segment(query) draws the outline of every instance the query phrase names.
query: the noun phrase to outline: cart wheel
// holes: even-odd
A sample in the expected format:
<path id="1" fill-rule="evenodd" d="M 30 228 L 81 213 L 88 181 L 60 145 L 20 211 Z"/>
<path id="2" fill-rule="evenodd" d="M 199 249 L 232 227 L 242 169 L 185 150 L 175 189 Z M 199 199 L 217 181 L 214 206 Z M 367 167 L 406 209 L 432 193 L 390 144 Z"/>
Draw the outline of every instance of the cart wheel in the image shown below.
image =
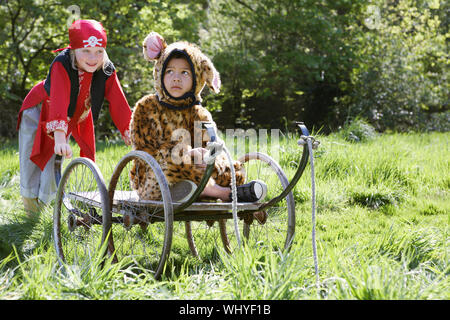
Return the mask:
<path id="1" fill-rule="evenodd" d="M 104 180 L 96 164 L 88 158 L 76 158 L 68 164 L 61 178 L 57 192 L 53 217 L 53 231 L 55 248 L 60 264 L 77 265 L 83 269 L 89 267 L 93 259 L 103 256 L 106 252 L 102 246 L 107 236 L 111 226 L 110 215 L 109 199 Z"/>
<path id="2" fill-rule="evenodd" d="M 271 206 L 262 211 L 253 213 L 249 213 L 239 220 L 240 230 L 242 236 L 242 240 L 250 244 L 255 243 L 259 245 L 283 250 L 289 248 L 292 242 L 295 228 L 295 204 L 292 192 L 289 192 L 287 196 Z M 247 181 L 256 180 L 264 181 L 268 187 L 268 191 L 266 197 L 262 202 L 266 202 L 278 196 L 289 184 L 287 177 L 277 162 L 267 155 L 259 152 L 254 152 L 245 155 L 238 159 L 246 169 Z M 232 218 L 219 224 L 222 239 L 225 250 L 229 253 L 233 252 L 238 246 L 234 230 L 234 222 Z"/>
<path id="3" fill-rule="evenodd" d="M 131 151 L 120 160 L 115 169 L 111 178 L 108 190 L 111 201 L 111 212 L 112 230 L 108 245 L 109 252 L 114 255 L 114 260 L 123 259 L 130 259 L 139 266 L 151 270 L 156 278 L 160 277 L 171 249 L 173 232 L 173 206 L 167 181 L 157 161 L 150 155 L 142 151 Z M 152 176 L 156 178 L 162 199 L 158 201 L 140 200 L 138 194 L 131 184 L 139 185 L 139 174 L 135 175 L 136 179 L 132 182 L 130 174 L 132 170 L 137 173 L 144 172 L 146 177 Z"/>
<path id="4" fill-rule="evenodd" d="M 221 241 L 218 227 L 222 220 L 219 221 L 209 220 L 207 221 L 189 221 L 185 222 L 185 228 L 186 236 L 190 251 L 197 258 L 201 260 L 210 260 L 217 256 L 217 249 L 218 245 L 222 245 Z"/>

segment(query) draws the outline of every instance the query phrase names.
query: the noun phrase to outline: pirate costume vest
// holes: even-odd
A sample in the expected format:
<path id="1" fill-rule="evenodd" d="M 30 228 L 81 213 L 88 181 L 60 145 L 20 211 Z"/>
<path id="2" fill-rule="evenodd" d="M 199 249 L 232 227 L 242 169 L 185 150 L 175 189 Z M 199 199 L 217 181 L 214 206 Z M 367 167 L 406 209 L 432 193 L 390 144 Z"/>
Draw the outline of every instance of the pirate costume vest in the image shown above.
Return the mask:
<path id="1" fill-rule="evenodd" d="M 68 117 L 72 118 L 75 111 L 79 90 L 79 79 L 78 70 L 73 69 L 70 56 L 70 49 L 64 49 L 54 60 L 51 65 L 46 79 L 44 83 L 44 88 L 48 96 L 50 96 L 51 79 L 51 71 L 53 66 L 56 61 L 61 63 L 66 71 L 69 77 L 71 85 L 70 86 L 70 102 L 67 113 Z M 115 70 L 114 66 L 110 61 L 105 69 L 102 68 L 93 73 L 90 92 L 91 98 L 91 108 L 94 120 L 95 121 L 97 120 L 104 101 L 105 84 L 107 79 L 112 75 Z"/>

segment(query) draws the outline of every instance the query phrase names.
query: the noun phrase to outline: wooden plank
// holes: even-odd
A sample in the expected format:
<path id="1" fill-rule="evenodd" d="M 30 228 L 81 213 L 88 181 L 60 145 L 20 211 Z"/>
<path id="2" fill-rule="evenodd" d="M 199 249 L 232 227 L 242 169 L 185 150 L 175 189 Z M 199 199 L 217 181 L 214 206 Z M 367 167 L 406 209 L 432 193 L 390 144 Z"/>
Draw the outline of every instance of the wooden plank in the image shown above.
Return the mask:
<path id="1" fill-rule="evenodd" d="M 230 211 L 224 212 L 214 211 L 183 211 L 174 215 L 174 221 L 200 221 L 211 220 L 216 221 L 220 219 L 226 219 L 224 220 L 233 219 L 233 215 Z M 250 213 L 244 211 L 240 211 L 242 212 L 238 212 L 238 217 L 243 218 Z"/>
<path id="2" fill-rule="evenodd" d="M 120 203 L 125 203 L 131 205 L 155 207 L 163 207 L 163 201 L 144 200 L 140 200 L 138 196 L 135 191 L 116 191 L 114 197 L 113 205 L 116 205 Z M 225 202 L 194 202 L 187 208 L 183 211 L 228 211 L 232 210 L 232 202 L 223 203 Z M 238 203 L 237 205 L 238 211 L 247 210 L 254 210 L 258 208 L 262 203 Z M 175 209 L 183 203 L 177 202 L 173 202 L 174 208 Z"/>
<path id="3" fill-rule="evenodd" d="M 99 193 L 95 191 L 89 191 L 85 192 L 79 192 L 75 193 L 71 192 L 65 195 L 68 198 L 72 200 L 79 201 L 92 206 L 100 208 L 101 206 L 101 197 Z"/>
<path id="4" fill-rule="evenodd" d="M 117 207 L 126 206 L 133 206 L 145 208 L 145 207 L 152 208 L 163 207 L 163 201 L 144 200 L 140 200 L 135 191 L 115 191 L 113 205 L 113 209 L 116 213 Z M 183 211 L 193 211 L 226 212 L 232 210 L 232 202 L 223 203 L 225 202 L 195 202 Z M 71 199 L 77 200 L 97 207 L 101 207 L 100 193 L 94 191 L 70 193 L 67 196 Z M 237 203 L 237 211 L 250 210 L 256 210 L 262 203 Z M 173 202 L 174 208 L 175 209 L 182 204 L 178 202 Z"/>

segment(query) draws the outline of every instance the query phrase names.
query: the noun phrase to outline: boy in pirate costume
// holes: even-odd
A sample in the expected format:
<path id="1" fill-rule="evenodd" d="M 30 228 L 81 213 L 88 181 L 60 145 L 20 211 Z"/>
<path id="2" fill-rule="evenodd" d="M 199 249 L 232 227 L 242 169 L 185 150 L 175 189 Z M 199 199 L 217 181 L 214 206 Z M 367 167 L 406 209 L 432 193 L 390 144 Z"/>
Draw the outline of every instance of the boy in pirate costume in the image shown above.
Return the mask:
<path id="1" fill-rule="evenodd" d="M 203 121 L 213 122 L 211 115 L 201 104 L 202 100 L 200 94 L 206 83 L 213 92 L 218 93 L 221 85 L 219 74 L 208 57 L 203 54 L 198 47 L 187 42 L 176 42 L 170 45 L 157 33 L 151 32 L 143 42 L 143 53 L 146 60 L 155 62 L 153 73 L 156 94 L 147 95 L 139 100 L 134 109 L 130 126 L 132 145 L 133 149 L 145 151 L 154 157 L 160 165 L 167 179 L 175 202 L 187 200 L 194 191 L 203 176 L 206 166 L 204 160 L 200 162 L 195 160 L 205 155 L 207 141 L 202 141 L 201 147 L 193 148 L 195 135 L 195 125 Z M 231 169 L 227 157 L 223 153 L 217 156 L 213 173 L 201 196 L 216 198 L 225 201 L 231 201 Z M 161 196 L 156 180 L 152 172 L 143 165 L 136 162 L 130 173 L 132 185 L 141 199 L 152 200 L 158 200 Z M 238 201 L 243 202 L 253 202 L 263 199 L 268 187 L 262 181 L 253 181 L 244 185 L 245 179 L 244 169 L 239 162 L 235 161 L 234 166 L 236 177 Z M 184 151 L 183 155 L 174 158 L 175 149 Z M 177 130 L 187 133 L 184 137 L 177 134 Z"/>
<path id="2" fill-rule="evenodd" d="M 42 203 L 47 203 L 54 198 L 56 191 L 54 171 L 55 154 L 70 158 L 73 154 L 67 139 L 72 135 L 80 147 L 80 156 L 89 158 L 95 161 L 95 138 L 93 122 L 97 119 L 105 97 L 109 102 L 109 112 L 114 123 L 121 133 L 126 144 L 130 145 L 129 130 L 129 123 L 131 119 L 131 111 L 118 79 L 114 66 L 109 59 L 105 50 L 107 42 L 106 32 L 101 24 L 94 20 L 77 20 L 68 28 L 70 46 L 55 51 L 61 51 L 51 64 L 47 78 L 33 87 L 24 100 L 18 116 L 20 171 L 20 190 L 27 214 L 38 212 Z"/>

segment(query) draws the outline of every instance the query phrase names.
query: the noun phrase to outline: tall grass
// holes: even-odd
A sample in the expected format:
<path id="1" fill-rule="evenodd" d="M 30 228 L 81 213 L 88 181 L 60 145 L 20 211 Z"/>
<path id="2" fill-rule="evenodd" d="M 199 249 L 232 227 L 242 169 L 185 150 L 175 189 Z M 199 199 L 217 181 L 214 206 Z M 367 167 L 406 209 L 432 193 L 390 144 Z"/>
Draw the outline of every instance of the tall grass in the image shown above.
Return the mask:
<path id="1" fill-rule="evenodd" d="M 449 299 L 449 223 L 450 205 L 449 198 L 450 182 L 448 133 L 408 134 L 386 134 L 350 142 L 342 133 L 329 136 L 317 136 L 321 143 L 315 154 L 319 276 L 319 287 L 316 288 L 311 239 L 311 184 L 308 166 L 294 191 L 296 203 L 296 232 L 293 245 L 288 253 L 273 248 L 248 245 L 228 256 L 220 246 L 196 259 L 189 254 L 181 255 L 177 251 L 170 257 L 160 281 L 156 281 L 150 272 L 131 263 L 126 258 L 115 264 L 109 262 L 101 269 L 101 257 L 94 257 L 90 266 L 82 269 L 76 266 L 61 267 L 57 261 L 52 242 L 52 207 L 47 207 L 39 217 L 29 218 L 24 214 L 19 193 L 19 170 L 16 142 L 5 144 L 0 153 L 0 299 L 289 299 Z M 120 144 L 98 143 L 97 162 L 107 183 L 116 164 L 130 149 Z M 295 135 L 288 135 L 281 140 L 279 161 L 289 178 L 293 175 L 301 152 Z"/>

